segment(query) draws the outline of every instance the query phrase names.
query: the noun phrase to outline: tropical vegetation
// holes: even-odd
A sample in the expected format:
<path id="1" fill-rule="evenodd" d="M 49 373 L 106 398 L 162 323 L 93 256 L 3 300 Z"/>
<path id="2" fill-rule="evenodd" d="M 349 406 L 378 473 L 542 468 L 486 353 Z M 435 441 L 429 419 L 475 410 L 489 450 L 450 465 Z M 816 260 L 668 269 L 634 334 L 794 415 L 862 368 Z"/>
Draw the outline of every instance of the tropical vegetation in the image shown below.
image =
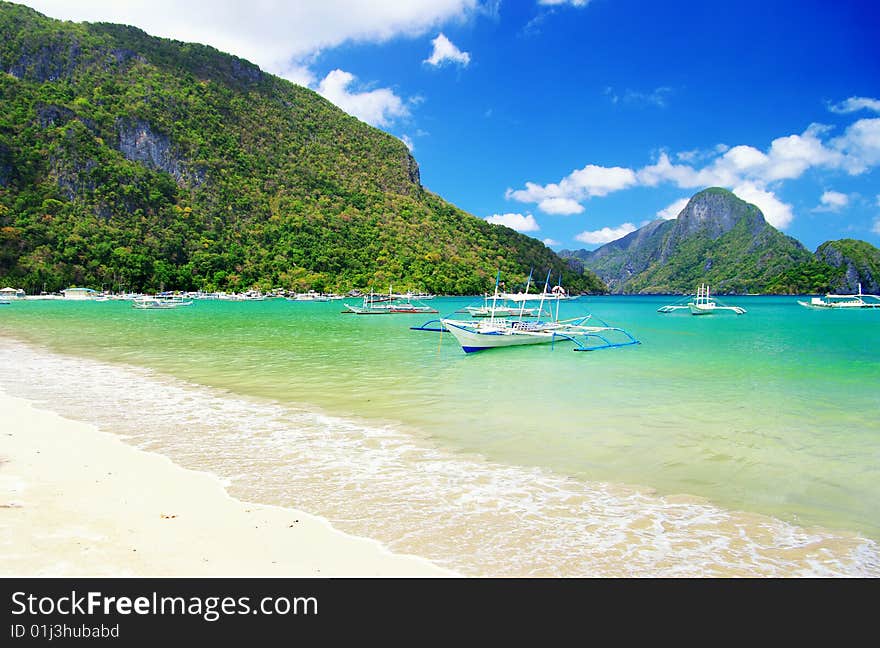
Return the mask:
<path id="1" fill-rule="evenodd" d="M 531 268 L 542 274 L 551 269 L 573 291 L 604 291 L 605 285 L 591 272 L 577 272 L 539 241 L 466 213 L 421 186 L 419 168 L 403 142 L 344 113 L 314 92 L 266 73 L 249 62 L 208 47 L 151 37 L 137 28 L 103 23 L 74 23 L 52 20 L 24 6 L 0 3 L 0 278 L 31 292 L 83 285 L 112 290 L 285 288 L 290 290 L 398 287 L 442 293 L 477 293 L 489 288 L 498 270 L 511 282 L 522 281 Z"/>

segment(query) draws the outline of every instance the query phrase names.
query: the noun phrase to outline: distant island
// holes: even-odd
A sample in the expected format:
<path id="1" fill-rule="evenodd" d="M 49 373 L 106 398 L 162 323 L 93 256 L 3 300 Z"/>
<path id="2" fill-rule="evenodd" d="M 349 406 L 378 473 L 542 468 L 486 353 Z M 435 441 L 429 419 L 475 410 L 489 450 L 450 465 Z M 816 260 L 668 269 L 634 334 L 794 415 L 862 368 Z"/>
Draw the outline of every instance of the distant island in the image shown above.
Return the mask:
<path id="1" fill-rule="evenodd" d="M 740 294 L 751 293 L 784 294 L 806 294 L 830 292 L 855 292 L 860 282 L 865 292 L 880 292 L 880 250 L 866 242 L 849 239 L 825 242 L 812 254 L 797 240 L 780 232 L 767 223 L 759 208 L 742 200 L 726 189 L 714 187 L 695 194 L 675 219 L 654 221 L 627 235 L 593 250 L 561 250 L 560 255 L 568 258 L 574 269 L 591 269 L 607 284 L 612 293 L 625 294 L 690 293 L 699 283 L 710 283 L 714 293 Z"/>

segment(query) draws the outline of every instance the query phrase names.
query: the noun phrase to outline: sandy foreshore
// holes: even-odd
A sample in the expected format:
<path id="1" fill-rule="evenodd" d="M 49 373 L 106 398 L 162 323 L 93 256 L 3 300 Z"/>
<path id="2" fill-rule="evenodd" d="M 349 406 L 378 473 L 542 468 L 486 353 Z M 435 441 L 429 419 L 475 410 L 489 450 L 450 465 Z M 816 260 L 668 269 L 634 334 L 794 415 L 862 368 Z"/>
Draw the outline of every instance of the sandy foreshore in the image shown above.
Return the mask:
<path id="1" fill-rule="evenodd" d="M 326 520 L 296 510 L 245 503 L 229 497 L 218 477 L 182 468 L 161 455 L 139 450 L 87 423 L 69 420 L 0 392 L 0 576 L 30 576 L 281 577 L 416 577 L 457 575 L 420 558 L 393 554 L 373 540 L 351 536 L 333 528 Z"/>

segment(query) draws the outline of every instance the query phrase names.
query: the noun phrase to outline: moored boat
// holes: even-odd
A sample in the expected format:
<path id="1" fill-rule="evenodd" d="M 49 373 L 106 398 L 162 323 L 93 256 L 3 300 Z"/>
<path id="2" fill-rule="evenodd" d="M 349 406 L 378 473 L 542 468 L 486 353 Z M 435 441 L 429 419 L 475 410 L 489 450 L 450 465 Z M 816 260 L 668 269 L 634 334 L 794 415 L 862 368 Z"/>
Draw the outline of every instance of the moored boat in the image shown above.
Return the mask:
<path id="1" fill-rule="evenodd" d="M 173 309 L 192 305 L 194 300 L 177 297 L 147 296 L 140 296 L 132 300 L 132 307 L 136 309 L 151 309 L 162 310 Z"/>
<path id="2" fill-rule="evenodd" d="M 880 309 L 880 296 L 862 293 L 861 283 L 858 284 L 858 293 L 849 295 L 837 294 L 827 294 L 823 297 L 812 297 L 809 302 L 798 300 L 798 304 L 807 308 L 820 310 L 835 309 Z"/>
<path id="3" fill-rule="evenodd" d="M 389 286 L 389 292 L 385 294 L 375 294 L 371 292 L 363 296 L 362 305 L 356 305 L 344 303 L 346 310 L 342 313 L 351 313 L 359 315 L 404 314 L 423 314 L 438 313 L 438 311 L 430 306 L 414 302 L 411 293 L 403 294 L 395 294 Z"/>
<path id="4" fill-rule="evenodd" d="M 710 296 L 709 284 L 701 284 L 698 288 L 695 296 L 689 297 L 690 301 L 685 304 L 678 303 L 664 306 L 658 309 L 659 313 L 669 313 L 681 310 L 687 310 L 693 315 L 708 315 L 717 313 L 730 312 L 740 315 L 747 313 L 745 308 L 738 306 L 731 306 L 722 304 Z"/>
<path id="5" fill-rule="evenodd" d="M 603 322 L 599 326 L 589 323 L 594 315 L 588 314 L 564 320 L 559 319 L 559 300 L 556 300 L 556 313 L 547 320 L 527 321 L 519 317 L 511 318 L 491 316 L 485 319 L 473 320 L 442 318 L 412 329 L 417 330 L 448 332 L 458 341 L 465 353 L 472 353 L 493 348 L 563 342 L 574 342 L 574 351 L 588 351 L 633 345 L 641 343 L 623 328 L 609 326 Z M 549 272 L 543 293 L 537 296 L 540 300 L 538 312 L 543 313 L 544 301 L 554 298 L 549 290 Z M 496 278 L 495 297 L 498 298 L 498 278 Z M 434 322 L 439 322 L 439 327 L 429 326 Z"/>

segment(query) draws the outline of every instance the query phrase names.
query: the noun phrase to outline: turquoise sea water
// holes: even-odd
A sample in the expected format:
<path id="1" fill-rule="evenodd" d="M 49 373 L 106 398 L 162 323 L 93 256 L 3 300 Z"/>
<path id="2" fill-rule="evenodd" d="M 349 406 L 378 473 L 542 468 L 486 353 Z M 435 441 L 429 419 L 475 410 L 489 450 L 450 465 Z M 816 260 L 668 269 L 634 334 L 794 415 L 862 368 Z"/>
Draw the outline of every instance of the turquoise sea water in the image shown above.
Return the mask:
<path id="1" fill-rule="evenodd" d="M 880 574 L 876 541 L 880 536 L 880 311 L 810 311 L 790 297 L 741 297 L 722 300 L 748 309 L 747 315 L 657 314 L 673 297 L 584 297 L 562 305 L 562 317 L 588 311 L 631 332 L 642 345 L 576 354 L 567 343 L 463 353 L 451 335 L 411 331 L 408 327 L 438 315 L 343 316 L 340 303 L 198 301 L 192 307 L 171 311 L 138 311 L 125 302 L 17 302 L 0 310 L 0 335 L 29 343 L 5 349 L 22 369 L 0 372 L 0 386 L 96 422 L 191 467 L 210 469 L 228 480 L 233 495 L 310 510 L 351 531 L 378 538 L 396 550 L 411 551 L 469 573 L 577 575 L 607 574 L 824 573 L 816 556 L 847 556 L 830 573 Z M 467 298 L 438 298 L 430 302 L 444 316 L 474 301 Z M 776 555 L 790 540 L 793 555 Z M 829 549 L 815 538 L 833 538 Z"/>

